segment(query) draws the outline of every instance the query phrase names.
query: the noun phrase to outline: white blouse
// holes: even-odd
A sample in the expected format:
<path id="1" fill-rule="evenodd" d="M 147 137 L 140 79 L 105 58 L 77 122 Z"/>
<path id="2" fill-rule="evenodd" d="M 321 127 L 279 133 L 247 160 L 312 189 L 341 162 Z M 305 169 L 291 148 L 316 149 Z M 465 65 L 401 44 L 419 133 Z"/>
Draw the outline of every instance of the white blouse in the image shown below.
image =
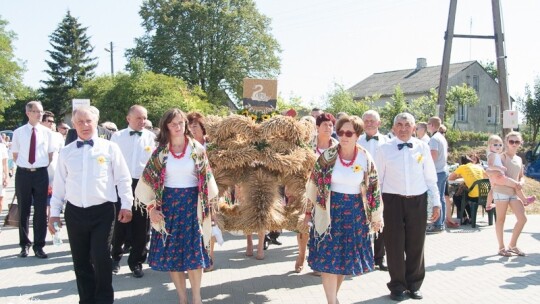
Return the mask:
<path id="1" fill-rule="evenodd" d="M 364 173 L 366 169 L 367 165 L 367 160 L 364 154 L 365 153 L 357 152 L 357 156 L 353 164 L 349 167 L 345 167 L 341 162 L 338 155 L 332 173 L 331 187 L 331 191 L 344 194 L 359 194 L 361 191 L 360 186 L 364 178 Z M 345 160 L 346 163 L 350 162 L 350 160 L 347 161 Z"/>
<path id="2" fill-rule="evenodd" d="M 177 159 L 169 152 L 166 164 L 165 187 L 174 188 L 183 188 L 198 187 L 198 179 L 195 168 L 195 162 L 190 156 L 192 152 L 192 147 L 188 144 L 185 154 L 181 159 Z"/>

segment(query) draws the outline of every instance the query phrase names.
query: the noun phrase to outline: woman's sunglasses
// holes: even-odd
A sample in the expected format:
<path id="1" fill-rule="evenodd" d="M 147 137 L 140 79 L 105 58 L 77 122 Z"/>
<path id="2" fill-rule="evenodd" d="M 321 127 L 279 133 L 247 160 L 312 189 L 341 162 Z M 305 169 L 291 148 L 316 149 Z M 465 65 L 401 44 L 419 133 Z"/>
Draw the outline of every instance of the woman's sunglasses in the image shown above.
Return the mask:
<path id="1" fill-rule="evenodd" d="M 511 145 L 517 145 L 521 144 L 521 141 L 519 140 L 508 140 L 508 143 Z"/>
<path id="2" fill-rule="evenodd" d="M 337 134 L 339 137 L 343 137 L 345 135 L 347 137 L 352 137 L 355 133 L 351 131 L 345 131 L 341 130 L 337 132 Z"/>

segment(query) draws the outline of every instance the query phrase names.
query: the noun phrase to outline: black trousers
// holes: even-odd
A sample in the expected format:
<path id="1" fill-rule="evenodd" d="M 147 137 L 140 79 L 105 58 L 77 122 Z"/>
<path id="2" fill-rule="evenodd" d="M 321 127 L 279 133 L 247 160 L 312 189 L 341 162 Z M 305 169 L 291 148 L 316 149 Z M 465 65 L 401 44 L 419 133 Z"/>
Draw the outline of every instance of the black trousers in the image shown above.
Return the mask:
<path id="1" fill-rule="evenodd" d="M 81 304 L 90 303 L 114 303 L 114 293 L 112 285 L 112 262 L 110 254 L 110 246 L 113 228 L 116 216 L 116 209 L 114 203 L 109 202 L 86 208 L 77 207 L 68 202 L 65 211 L 65 219 L 71 251 L 73 261 L 80 301 Z"/>
<path id="2" fill-rule="evenodd" d="M 45 240 L 47 232 L 47 198 L 49 182 L 47 168 L 43 167 L 33 172 L 27 171 L 22 168 L 17 168 L 15 180 L 15 186 L 20 213 L 19 232 L 19 239 L 21 248 L 32 245 L 32 243 L 29 238 L 29 223 L 32 204 L 34 205 L 33 224 L 34 239 L 33 246 L 34 251 L 45 247 Z"/>
<path id="3" fill-rule="evenodd" d="M 383 215 L 385 222 L 384 244 L 386 245 L 387 263 L 390 277 L 390 281 L 387 285 L 390 291 L 395 292 L 400 292 L 408 290 L 413 291 L 419 290 L 423 282 L 425 276 L 424 253 L 424 247 L 427 218 L 427 193 L 418 196 L 406 198 L 406 197 L 399 195 L 383 193 L 384 208 Z"/>
<path id="4" fill-rule="evenodd" d="M 385 252 L 384 236 L 384 232 L 377 234 L 379 235 L 374 238 L 374 260 L 375 264 L 379 264 L 380 263 L 384 260 Z"/>
<path id="5" fill-rule="evenodd" d="M 131 270 L 142 267 L 142 265 L 146 260 L 148 252 L 146 246 L 149 241 L 150 226 L 146 211 L 133 206 L 132 211 L 132 220 L 128 223 L 120 223 L 116 218 L 116 222 L 114 230 L 112 246 L 112 257 L 114 261 L 120 261 L 123 255 L 123 245 L 128 237 L 130 237 L 131 245 L 131 250 L 128 260 L 128 264 Z M 138 182 L 138 179 L 132 179 L 132 191 L 134 192 Z"/>

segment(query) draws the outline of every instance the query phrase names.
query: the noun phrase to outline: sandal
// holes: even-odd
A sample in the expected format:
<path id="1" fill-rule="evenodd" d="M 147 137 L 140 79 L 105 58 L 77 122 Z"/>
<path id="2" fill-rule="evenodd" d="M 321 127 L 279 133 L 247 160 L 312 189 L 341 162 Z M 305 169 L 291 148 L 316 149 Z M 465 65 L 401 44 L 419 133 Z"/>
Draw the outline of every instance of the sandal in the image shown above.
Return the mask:
<path id="1" fill-rule="evenodd" d="M 498 255 L 505 257 L 511 257 L 511 253 L 504 248 L 501 248 L 498 253 Z"/>
<path id="2" fill-rule="evenodd" d="M 509 253 L 513 253 L 519 256 L 526 256 L 526 254 L 517 247 L 509 247 L 508 252 Z"/>

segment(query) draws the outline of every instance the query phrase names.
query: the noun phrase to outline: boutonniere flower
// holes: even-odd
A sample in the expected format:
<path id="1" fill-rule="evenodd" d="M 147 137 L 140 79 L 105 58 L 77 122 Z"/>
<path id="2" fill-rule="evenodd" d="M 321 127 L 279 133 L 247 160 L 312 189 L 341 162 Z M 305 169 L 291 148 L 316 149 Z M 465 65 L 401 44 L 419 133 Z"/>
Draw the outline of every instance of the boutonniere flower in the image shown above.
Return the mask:
<path id="1" fill-rule="evenodd" d="M 359 165 L 357 164 L 352 167 L 354 173 L 357 173 L 362 171 L 364 169 Z"/>
<path id="2" fill-rule="evenodd" d="M 148 153 L 150 153 L 152 150 L 153 149 L 149 146 L 145 146 L 144 150 Z"/>
<path id="3" fill-rule="evenodd" d="M 423 162 L 424 159 L 422 154 L 418 153 L 417 152 L 414 156 L 414 157 L 419 164 Z"/>
<path id="4" fill-rule="evenodd" d="M 99 165 L 102 165 L 107 161 L 105 157 L 104 156 L 100 156 L 96 158 L 97 161 Z"/>
<path id="5" fill-rule="evenodd" d="M 258 117 L 257 115 L 253 114 L 251 114 L 250 117 L 253 121 L 257 121 Z"/>

